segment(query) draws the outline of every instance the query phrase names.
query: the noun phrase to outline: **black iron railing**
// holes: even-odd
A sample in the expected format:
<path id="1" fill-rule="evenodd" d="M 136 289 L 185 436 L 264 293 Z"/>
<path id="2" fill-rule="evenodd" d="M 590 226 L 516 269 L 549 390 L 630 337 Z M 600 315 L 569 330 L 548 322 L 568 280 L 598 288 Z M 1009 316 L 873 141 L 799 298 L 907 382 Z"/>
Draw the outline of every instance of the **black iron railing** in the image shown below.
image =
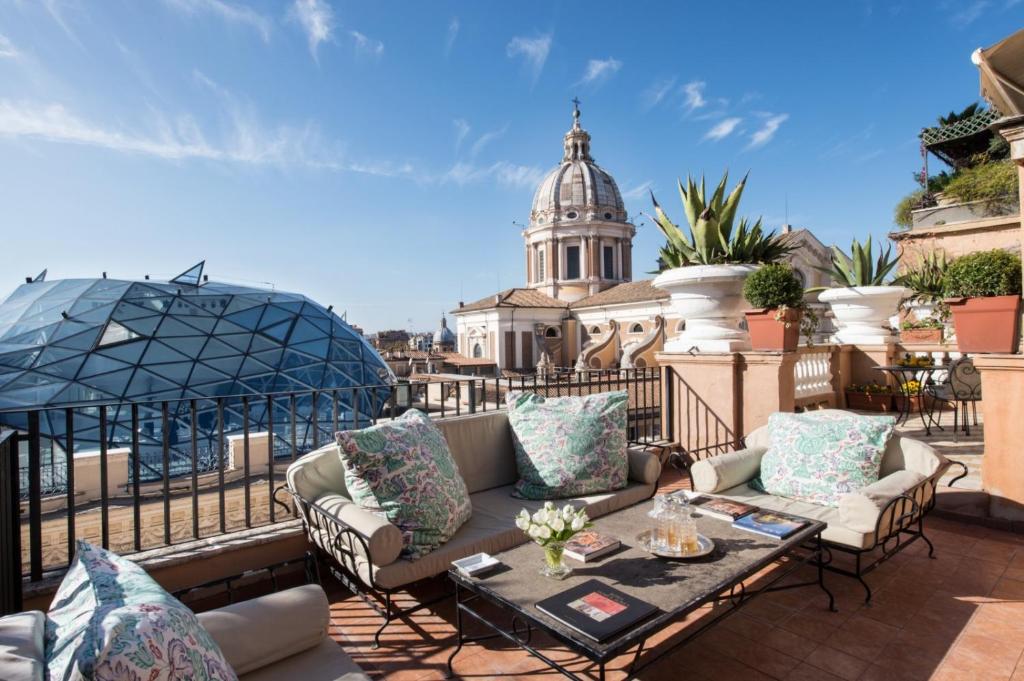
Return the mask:
<path id="1" fill-rule="evenodd" d="M 126 554 L 289 520 L 291 516 L 275 506 L 271 489 L 282 481 L 288 462 L 333 440 L 333 432 L 377 423 L 415 407 L 440 418 L 503 409 L 508 392 L 527 391 L 554 397 L 624 390 L 629 393 L 628 434 L 632 443 L 661 440 L 661 370 L 649 368 L 493 378 L 441 376 L 416 382 L 297 392 L 126 402 L 100 402 L 0 411 L 0 481 L 0 615 L 20 608 L 22 581 L 39 582 L 48 573 L 66 568 L 74 554 L 76 540 L 85 539 Z"/>

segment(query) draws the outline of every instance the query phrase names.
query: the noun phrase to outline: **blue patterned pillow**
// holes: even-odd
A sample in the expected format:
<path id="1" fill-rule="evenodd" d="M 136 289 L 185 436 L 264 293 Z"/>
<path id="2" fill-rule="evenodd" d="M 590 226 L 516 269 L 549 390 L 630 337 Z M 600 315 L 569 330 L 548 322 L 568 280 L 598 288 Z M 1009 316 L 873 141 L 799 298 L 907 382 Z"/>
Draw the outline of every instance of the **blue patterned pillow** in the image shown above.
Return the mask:
<path id="1" fill-rule="evenodd" d="M 107 681 L 162 679 L 202 679 L 235 681 L 236 677 L 215 643 L 190 610 L 165 591 L 135 563 L 84 541 L 79 541 L 74 561 L 59 588 L 47 617 L 45 648 L 47 679 L 75 681 L 86 678 Z"/>
<path id="2" fill-rule="evenodd" d="M 802 414 L 774 413 L 769 418 L 770 445 L 761 462 L 760 480 L 765 493 L 835 507 L 843 494 L 854 492 L 878 480 L 882 456 L 896 424 L 891 416 L 863 416 L 840 410 L 821 410 Z"/>
<path id="3" fill-rule="evenodd" d="M 367 510 L 382 514 L 401 531 L 404 555 L 416 559 L 440 547 L 471 517 L 472 509 L 469 493 L 443 435 L 426 414 L 411 409 L 397 419 L 359 430 L 337 432 L 336 436 L 345 470 L 346 486 L 353 501 Z"/>
<path id="4" fill-rule="evenodd" d="M 513 436 L 517 467 L 520 478 L 514 489 L 514 496 L 527 499 L 557 499 L 616 490 L 625 487 L 628 481 L 627 439 L 626 435 L 628 395 L 624 390 L 577 397 L 546 398 L 532 393 L 509 393 L 506 398 Z"/>

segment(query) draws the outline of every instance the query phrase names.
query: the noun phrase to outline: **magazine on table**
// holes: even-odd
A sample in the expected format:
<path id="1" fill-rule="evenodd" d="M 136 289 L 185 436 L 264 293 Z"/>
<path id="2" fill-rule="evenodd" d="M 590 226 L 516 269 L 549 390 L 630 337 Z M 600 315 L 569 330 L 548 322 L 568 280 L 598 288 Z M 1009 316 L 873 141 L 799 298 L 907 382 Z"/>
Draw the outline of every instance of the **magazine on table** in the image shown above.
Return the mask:
<path id="1" fill-rule="evenodd" d="M 733 522 L 734 527 L 764 536 L 780 539 L 785 539 L 810 524 L 808 520 L 780 512 L 770 511 L 759 511 L 740 518 Z"/>
<path id="2" fill-rule="evenodd" d="M 685 491 L 681 493 L 689 500 L 690 506 L 700 514 L 724 520 L 732 521 L 755 512 L 760 509 L 756 506 L 729 499 Z"/>
<path id="3" fill-rule="evenodd" d="M 593 579 L 541 601 L 535 605 L 539 610 L 579 633 L 598 642 L 604 641 L 658 612 L 657 607 Z"/>
<path id="4" fill-rule="evenodd" d="M 622 545 L 618 539 L 593 531 L 587 531 L 575 535 L 565 544 L 564 555 L 573 559 L 584 563 L 598 559 L 618 549 Z"/>

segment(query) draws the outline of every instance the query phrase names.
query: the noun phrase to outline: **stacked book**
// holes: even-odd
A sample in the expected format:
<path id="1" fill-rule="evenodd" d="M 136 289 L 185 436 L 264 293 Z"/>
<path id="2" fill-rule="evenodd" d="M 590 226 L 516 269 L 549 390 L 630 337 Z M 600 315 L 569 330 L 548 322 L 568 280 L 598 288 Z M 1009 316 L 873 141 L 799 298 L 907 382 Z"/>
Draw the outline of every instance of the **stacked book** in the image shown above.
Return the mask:
<path id="1" fill-rule="evenodd" d="M 733 527 L 771 538 L 786 539 L 809 524 L 808 520 L 780 512 L 760 508 L 756 506 L 725 498 L 683 491 L 679 493 L 686 497 L 691 507 L 700 514 L 732 522 Z"/>

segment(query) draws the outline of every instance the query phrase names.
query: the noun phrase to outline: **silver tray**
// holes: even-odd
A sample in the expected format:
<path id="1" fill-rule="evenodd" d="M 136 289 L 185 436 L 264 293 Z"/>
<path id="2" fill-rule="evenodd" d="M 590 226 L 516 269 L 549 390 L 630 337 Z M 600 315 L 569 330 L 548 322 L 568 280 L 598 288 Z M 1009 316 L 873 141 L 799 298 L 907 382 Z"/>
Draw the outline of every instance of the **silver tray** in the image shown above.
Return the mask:
<path id="1" fill-rule="evenodd" d="M 713 541 L 703 535 L 698 534 L 698 550 L 694 552 L 656 550 L 652 548 L 650 540 L 651 533 L 650 529 L 638 534 L 636 538 L 641 548 L 649 553 L 662 557 L 672 558 L 689 559 L 697 558 L 705 556 L 709 554 L 713 551 L 715 546 Z"/>

